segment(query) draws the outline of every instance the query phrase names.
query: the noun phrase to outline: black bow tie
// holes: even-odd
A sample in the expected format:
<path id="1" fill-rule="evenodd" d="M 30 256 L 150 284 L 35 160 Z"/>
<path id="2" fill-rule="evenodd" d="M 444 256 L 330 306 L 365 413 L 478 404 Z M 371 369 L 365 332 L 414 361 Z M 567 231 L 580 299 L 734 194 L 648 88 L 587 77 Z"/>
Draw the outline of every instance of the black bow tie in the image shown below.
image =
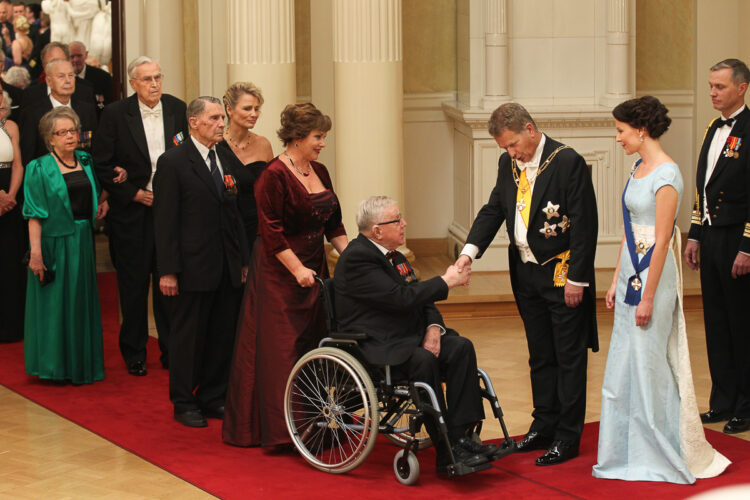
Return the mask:
<path id="1" fill-rule="evenodd" d="M 716 121 L 717 127 L 720 128 L 727 125 L 732 127 L 732 124 L 735 120 L 735 118 L 729 118 L 725 120 L 720 117 Z"/>
<path id="2" fill-rule="evenodd" d="M 401 253 L 395 250 L 389 250 L 385 255 L 387 259 L 393 262 L 397 257 L 397 256 Z"/>

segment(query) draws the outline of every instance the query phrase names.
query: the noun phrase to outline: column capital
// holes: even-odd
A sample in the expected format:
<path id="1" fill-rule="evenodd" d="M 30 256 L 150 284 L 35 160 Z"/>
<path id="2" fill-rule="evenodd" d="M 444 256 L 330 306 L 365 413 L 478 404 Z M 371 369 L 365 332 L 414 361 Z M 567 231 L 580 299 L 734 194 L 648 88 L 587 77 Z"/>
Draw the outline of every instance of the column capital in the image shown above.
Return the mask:
<path id="1" fill-rule="evenodd" d="M 294 0 L 227 0 L 227 16 L 228 64 L 282 64 L 295 62 L 295 29 Z"/>

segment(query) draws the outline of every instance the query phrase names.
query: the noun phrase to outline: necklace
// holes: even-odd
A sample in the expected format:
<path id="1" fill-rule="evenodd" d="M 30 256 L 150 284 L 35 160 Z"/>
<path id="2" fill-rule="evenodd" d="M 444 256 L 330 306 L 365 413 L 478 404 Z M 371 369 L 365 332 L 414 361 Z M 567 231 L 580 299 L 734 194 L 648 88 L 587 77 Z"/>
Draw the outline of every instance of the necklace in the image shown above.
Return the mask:
<path id="1" fill-rule="evenodd" d="M 548 167 L 550 163 L 561 150 L 570 148 L 569 146 L 563 145 L 556 149 L 550 154 L 546 160 L 538 169 L 533 179 L 529 180 L 529 187 L 531 187 L 542 172 Z M 517 187 L 519 187 L 520 175 L 516 160 L 514 159 L 512 162 L 512 172 L 514 181 Z M 526 189 L 522 189 L 522 194 L 525 194 Z"/>
<path id="2" fill-rule="evenodd" d="M 234 146 L 242 151 L 244 151 L 251 141 L 249 140 L 251 139 L 250 135 L 243 141 L 241 143 L 237 143 L 229 134 L 226 134 L 226 137 L 229 141 Z"/>
<path id="3" fill-rule="evenodd" d="M 290 162 L 293 168 L 301 175 L 306 177 L 310 175 L 312 168 L 308 163 L 308 168 L 307 172 L 302 171 L 301 169 L 297 167 L 290 156 L 285 152 L 285 155 Z"/>
<path id="4" fill-rule="evenodd" d="M 71 170 L 75 169 L 77 166 L 77 161 L 75 157 L 74 155 L 74 161 L 73 165 L 69 165 L 62 160 L 53 149 L 52 153 L 63 166 Z"/>

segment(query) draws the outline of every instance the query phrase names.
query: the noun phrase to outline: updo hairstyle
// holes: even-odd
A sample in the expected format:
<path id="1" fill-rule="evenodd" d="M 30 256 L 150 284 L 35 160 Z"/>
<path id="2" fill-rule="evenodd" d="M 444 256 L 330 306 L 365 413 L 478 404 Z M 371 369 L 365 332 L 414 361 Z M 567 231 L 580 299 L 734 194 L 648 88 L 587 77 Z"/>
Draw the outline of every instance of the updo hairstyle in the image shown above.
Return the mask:
<path id="1" fill-rule="evenodd" d="M 319 130 L 323 132 L 327 132 L 331 129 L 332 123 L 330 117 L 321 113 L 312 103 L 301 103 L 287 105 L 281 114 L 281 127 L 277 132 L 279 138 L 285 146 L 288 146 L 291 142 L 305 138 L 314 130 Z"/>
<path id="2" fill-rule="evenodd" d="M 657 139 L 667 131 L 671 123 L 671 118 L 667 117 L 668 110 L 658 99 L 652 96 L 645 96 L 628 100 L 618 105 L 613 109 L 612 113 L 615 119 L 637 129 L 645 128 L 651 138 Z"/>
<path id="3" fill-rule="evenodd" d="M 264 101 L 262 94 L 259 88 L 255 86 L 252 82 L 236 82 L 228 87 L 223 97 L 223 103 L 225 107 L 225 111 L 235 108 L 239 100 L 243 95 L 248 94 L 256 98 L 261 106 L 263 105 Z"/>
<path id="4" fill-rule="evenodd" d="M 15 31 L 21 33 L 25 35 L 29 33 L 30 25 L 26 17 L 22 15 L 16 17 L 13 23 Z"/>

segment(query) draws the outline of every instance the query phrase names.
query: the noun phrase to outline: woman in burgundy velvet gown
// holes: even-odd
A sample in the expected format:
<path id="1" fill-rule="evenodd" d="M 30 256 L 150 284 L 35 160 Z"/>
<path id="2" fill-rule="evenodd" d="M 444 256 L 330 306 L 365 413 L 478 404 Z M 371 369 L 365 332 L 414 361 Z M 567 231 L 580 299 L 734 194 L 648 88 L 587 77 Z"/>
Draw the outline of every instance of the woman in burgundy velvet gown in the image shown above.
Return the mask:
<path id="1" fill-rule="evenodd" d="M 328 277 L 323 240 L 324 235 L 340 253 L 349 243 L 341 220 L 341 211 L 326 167 L 315 161 L 325 144 L 326 133 L 331 127 L 331 120 L 309 103 L 286 106 L 281 116 L 281 128 L 277 133 L 287 149 L 284 153 L 270 162 L 255 184 L 260 238 L 257 239 L 240 317 L 226 402 L 222 437 L 225 442 L 233 445 L 270 447 L 291 443 L 284 420 L 283 397 L 287 378 L 297 360 L 306 352 L 314 348 L 326 332 L 324 307 L 318 298 L 319 286 L 314 279 L 315 275 Z"/>

